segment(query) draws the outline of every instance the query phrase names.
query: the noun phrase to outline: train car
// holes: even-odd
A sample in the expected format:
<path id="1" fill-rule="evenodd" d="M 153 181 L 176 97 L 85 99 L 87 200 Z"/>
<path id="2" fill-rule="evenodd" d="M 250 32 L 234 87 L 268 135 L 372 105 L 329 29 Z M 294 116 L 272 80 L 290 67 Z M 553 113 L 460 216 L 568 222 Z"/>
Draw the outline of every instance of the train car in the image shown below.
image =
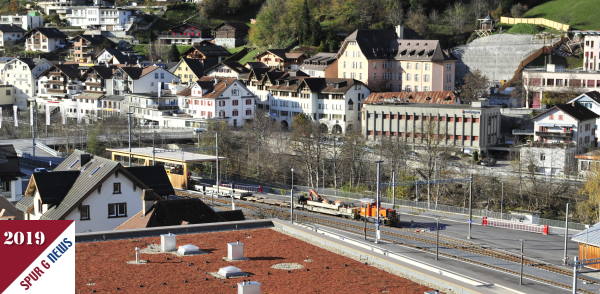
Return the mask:
<path id="1" fill-rule="evenodd" d="M 320 202 L 308 200 L 306 201 L 302 201 L 297 207 L 306 210 L 326 214 L 354 219 L 358 219 L 358 208 L 339 202 L 330 203 L 328 202 Z"/>

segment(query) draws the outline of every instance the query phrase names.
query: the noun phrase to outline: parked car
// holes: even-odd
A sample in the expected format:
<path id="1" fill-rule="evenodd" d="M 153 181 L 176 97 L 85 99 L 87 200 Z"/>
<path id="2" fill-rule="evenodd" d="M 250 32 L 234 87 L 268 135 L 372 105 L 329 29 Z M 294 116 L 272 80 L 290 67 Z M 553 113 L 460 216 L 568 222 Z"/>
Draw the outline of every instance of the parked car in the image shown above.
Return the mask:
<path id="1" fill-rule="evenodd" d="M 485 158 L 479 162 L 480 165 L 485 166 L 491 167 L 496 165 L 496 160 L 492 158 Z"/>

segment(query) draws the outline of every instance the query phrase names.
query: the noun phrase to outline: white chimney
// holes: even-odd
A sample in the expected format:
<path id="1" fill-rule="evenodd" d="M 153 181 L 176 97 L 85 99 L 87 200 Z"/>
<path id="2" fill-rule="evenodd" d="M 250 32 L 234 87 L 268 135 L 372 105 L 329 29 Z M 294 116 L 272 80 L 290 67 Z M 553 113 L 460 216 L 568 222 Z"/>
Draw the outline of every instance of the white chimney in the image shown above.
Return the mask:
<path id="1" fill-rule="evenodd" d="M 161 237 L 161 252 L 171 252 L 176 250 L 176 235 L 170 233 L 168 234 L 162 234 Z"/>
<path id="2" fill-rule="evenodd" d="M 395 27 L 395 31 L 397 35 L 397 38 L 400 39 L 404 39 L 404 29 L 403 25 L 396 25 Z"/>
<path id="3" fill-rule="evenodd" d="M 260 294 L 261 292 L 261 283 L 260 283 L 256 281 L 243 281 L 245 282 L 238 283 L 238 294 Z"/>
<path id="4" fill-rule="evenodd" d="M 161 98 L 162 86 L 162 82 L 158 82 L 157 85 L 158 89 L 157 90 L 158 98 Z"/>
<path id="5" fill-rule="evenodd" d="M 230 260 L 243 260 L 244 258 L 244 244 L 238 241 L 236 242 L 228 243 L 228 254 L 227 259 Z"/>

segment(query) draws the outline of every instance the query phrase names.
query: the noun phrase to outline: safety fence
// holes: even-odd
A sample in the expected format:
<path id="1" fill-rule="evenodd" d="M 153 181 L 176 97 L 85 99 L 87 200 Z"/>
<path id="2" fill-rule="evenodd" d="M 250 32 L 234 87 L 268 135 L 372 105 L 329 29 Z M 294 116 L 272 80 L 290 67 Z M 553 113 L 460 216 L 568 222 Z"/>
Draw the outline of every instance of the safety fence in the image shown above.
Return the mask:
<path id="1" fill-rule="evenodd" d="M 512 25 L 517 24 L 530 24 L 544 26 L 560 31 L 567 32 L 569 31 L 570 27 L 569 25 L 554 21 L 543 18 L 521 18 L 501 17 L 500 23 Z"/>
<path id="2" fill-rule="evenodd" d="M 482 226 L 486 226 L 504 228 L 513 230 L 517 230 L 548 235 L 549 233 L 549 226 L 545 225 L 529 224 L 512 221 L 497 219 L 490 219 L 486 217 L 482 217 Z"/>

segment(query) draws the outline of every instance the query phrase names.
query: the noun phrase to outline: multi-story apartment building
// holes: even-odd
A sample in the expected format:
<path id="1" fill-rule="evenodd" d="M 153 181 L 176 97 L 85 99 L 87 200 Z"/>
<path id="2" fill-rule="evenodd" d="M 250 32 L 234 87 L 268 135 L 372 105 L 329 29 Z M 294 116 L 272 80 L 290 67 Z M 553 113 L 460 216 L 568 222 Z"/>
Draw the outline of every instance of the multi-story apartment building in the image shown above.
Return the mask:
<path id="1" fill-rule="evenodd" d="M 14 25 L 19 27 L 26 31 L 28 31 L 40 27 L 44 26 L 44 20 L 42 16 L 37 12 L 31 12 L 25 15 L 4 15 L 0 16 L 0 24 L 7 25 Z"/>
<path id="2" fill-rule="evenodd" d="M 133 113 L 134 118 L 144 125 L 164 125 L 164 117 L 171 117 L 174 112 L 178 111 L 179 107 L 177 101 L 177 97 L 173 95 L 166 95 L 154 93 L 146 94 L 126 94 L 124 100 L 120 102 L 123 112 L 129 112 Z"/>
<path id="3" fill-rule="evenodd" d="M 501 117 L 500 108 L 482 105 L 481 101 L 474 102 L 470 105 L 456 104 L 420 104 L 408 103 L 392 99 L 380 99 L 375 95 L 366 100 L 362 112 L 362 134 L 372 141 L 384 138 L 390 138 L 399 139 L 408 144 L 419 146 L 433 146 L 455 148 L 465 151 L 478 151 L 487 152 L 488 148 L 499 143 Z"/>
<path id="4" fill-rule="evenodd" d="M 548 64 L 544 67 L 530 67 L 523 70 L 523 85 L 526 92 L 525 107 L 530 108 L 544 108 L 543 99 L 546 92 L 561 93 L 577 93 L 577 94 L 600 89 L 600 31 L 581 31 L 576 34 L 583 36 L 583 67 L 576 69 L 569 69 L 553 64 Z"/>
<path id="5" fill-rule="evenodd" d="M 82 93 L 84 89 L 83 78 L 79 69 L 78 65 L 72 64 L 59 64 L 54 66 L 42 74 L 37 80 L 38 85 L 37 88 L 37 97 L 49 100 L 55 100 L 69 99 L 78 94 Z"/>
<path id="6" fill-rule="evenodd" d="M 305 59 L 299 68 L 301 70 L 307 74 L 311 77 L 334 78 L 338 76 L 337 71 L 337 64 L 336 54 L 334 53 L 319 52 L 309 58 Z"/>
<path id="7" fill-rule="evenodd" d="M 1 26 L 0 24 L 0 48 L 4 48 L 5 46 L 13 44 L 22 39 L 26 32 L 21 27 L 13 25 L 6 25 L 2 24 Z"/>
<path id="8" fill-rule="evenodd" d="M 72 39 L 73 44 L 70 53 L 70 59 L 74 62 L 82 64 L 87 64 L 94 63 L 96 56 L 106 48 L 112 48 L 115 44 L 111 41 L 105 37 L 100 35 L 79 35 Z"/>
<path id="9" fill-rule="evenodd" d="M 179 93 L 181 108 L 187 113 L 191 115 L 195 118 L 207 119 L 216 118 L 222 120 L 227 121 L 228 125 L 235 127 L 241 127 L 247 122 L 253 120 L 255 115 L 255 104 L 256 96 L 240 81 L 233 78 L 224 78 L 206 77 L 198 81 L 191 87 Z"/>
<path id="10" fill-rule="evenodd" d="M 75 6 L 70 8 L 70 13 L 65 17 L 70 26 L 77 26 L 86 29 L 99 29 L 105 31 L 128 31 L 134 23 L 135 17 L 133 10 L 114 7 L 92 6 Z"/>
<path id="11" fill-rule="evenodd" d="M 67 36 L 59 30 L 55 28 L 45 28 L 41 27 L 33 30 L 29 32 L 25 35 L 26 40 L 25 45 L 25 50 L 29 51 L 52 52 L 58 49 L 64 48 L 67 44 L 66 40 Z"/>
<path id="12" fill-rule="evenodd" d="M 108 88 L 112 89 L 112 80 L 114 72 L 116 69 L 116 67 L 103 65 L 93 66 L 86 70 L 84 74 L 84 92 L 89 93 L 105 94 L 109 91 Z"/>
<path id="13" fill-rule="evenodd" d="M 549 144 L 575 144 L 577 154 L 585 152 L 591 148 L 596 146 L 597 140 L 595 136 L 596 126 L 596 120 L 600 117 L 591 110 L 578 103 L 573 103 L 564 104 L 557 104 L 543 113 L 533 118 L 534 124 L 534 141 Z"/>
<path id="14" fill-rule="evenodd" d="M 37 79 L 46 71 L 52 67 L 51 63 L 45 59 L 21 58 L 14 58 L 5 65 L 4 76 L 4 84 L 14 86 L 15 104 L 22 110 L 27 108 L 29 98 L 30 99 L 36 96 L 37 90 Z"/>
<path id="15" fill-rule="evenodd" d="M 455 80 L 455 60 L 449 57 L 442 49 L 438 40 L 421 40 L 399 39 L 394 30 L 364 30 L 360 29 L 355 31 L 346 38 L 337 54 L 338 78 L 352 78 L 361 81 L 374 90 L 409 91 L 445 91 L 454 90 Z"/>
<path id="16" fill-rule="evenodd" d="M 323 78 L 315 78 L 302 77 L 298 78 L 280 79 L 268 88 L 269 94 L 268 99 L 270 116 L 279 122 L 284 130 L 292 125 L 294 115 L 304 114 L 320 124 L 321 129 L 333 133 L 340 134 L 357 128 L 360 124 L 360 111 L 362 103 L 370 93 L 370 89 L 361 82 L 353 79 Z"/>

